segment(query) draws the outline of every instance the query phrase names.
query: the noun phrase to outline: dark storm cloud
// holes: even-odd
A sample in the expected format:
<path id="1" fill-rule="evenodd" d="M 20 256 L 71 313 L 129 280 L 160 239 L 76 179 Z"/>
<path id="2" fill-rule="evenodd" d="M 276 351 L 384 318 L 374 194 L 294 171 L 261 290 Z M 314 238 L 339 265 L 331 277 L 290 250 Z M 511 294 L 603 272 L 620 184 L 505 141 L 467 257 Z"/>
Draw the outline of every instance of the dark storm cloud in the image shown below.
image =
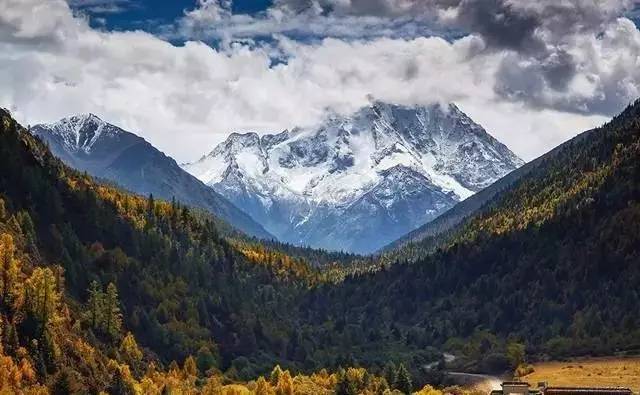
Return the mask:
<path id="1" fill-rule="evenodd" d="M 496 75 L 495 91 L 506 98 L 515 99 L 540 107 L 552 107 L 559 110 L 588 113 L 593 112 L 608 114 L 618 111 L 623 103 L 619 102 L 620 96 L 612 95 L 605 99 L 598 97 L 596 102 L 588 103 L 583 100 L 577 101 L 564 97 L 550 103 L 549 98 L 555 92 L 563 93 L 568 91 L 570 84 L 579 71 L 578 60 L 564 48 L 571 47 L 576 37 L 587 35 L 593 37 L 601 34 L 606 24 L 616 18 L 622 10 L 629 6 L 623 1 L 595 1 L 577 0 L 560 4 L 554 1 L 544 1 L 518 7 L 503 0 L 474 1 L 473 6 L 466 2 L 460 2 L 460 21 L 469 23 L 475 32 L 481 34 L 490 48 L 501 48 L 510 49 L 519 54 L 519 58 L 509 57 L 504 60 Z M 464 17 L 470 9 L 471 16 Z"/>
<path id="2" fill-rule="evenodd" d="M 619 95 L 594 97 L 594 102 L 577 101 L 564 97 L 550 102 L 548 97 L 554 97 L 554 93 L 566 93 L 570 88 L 570 84 L 579 72 L 578 60 L 568 50 L 578 37 L 595 37 L 601 34 L 607 25 L 632 7 L 634 2 L 622 0 L 573 0 L 560 3 L 555 0 L 530 1 L 504 0 L 449 0 L 436 1 L 440 7 L 456 7 L 457 13 L 454 22 L 462 28 L 483 37 L 489 51 L 504 50 L 512 51 L 519 56 L 506 56 L 496 75 L 495 92 L 506 98 L 518 100 L 539 107 L 551 107 L 558 110 L 589 113 L 594 112 L 608 114 L 618 111 L 621 104 Z"/>
<path id="3" fill-rule="evenodd" d="M 484 0 L 480 1 L 464 1 L 457 4 L 458 12 L 457 22 L 464 28 L 479 34 L 484 37 L 487 44 L 492 47 L 526 51 L 539 50 L 543 47 L 543 43 L 534 35 L 536 29 L 542 24 L 537 15 L 519 11 L 502 0 Z"/>
<path id="4" fill-rule="evenodd" d="M 618 110 L 619 95 L 608 98 L 594 97 L 598 102 L 591 106 L 584 103 L 564 100 L 549 102 L 554 93 L 567 93 L 574 78 L 580 71 L 579 61 L 568 48 L 574 48 L 575 40 L 586 36 L 596 37 L 602 33 L 608 24 L 633 9 L 635 1 L 629 0 L 541 0 L 537 1 L 523 0 L 276 0 L 273 6 L 291 12 L 301 12 L 337 16 L 366 16 L 382 18 L 408 18 L 414 20 L 430 20 L 482 37 L 486 53 L 507 52 L 518 56 L 506 56 L 496 75 L 495 92 L 508 99 L 526 102 L 536 106 L 547 106 L 565 111 L 584 112 L 593 111 L 607 113 Z M 409 66 L 407 76 L 413 75 L 413 68 Z"/>

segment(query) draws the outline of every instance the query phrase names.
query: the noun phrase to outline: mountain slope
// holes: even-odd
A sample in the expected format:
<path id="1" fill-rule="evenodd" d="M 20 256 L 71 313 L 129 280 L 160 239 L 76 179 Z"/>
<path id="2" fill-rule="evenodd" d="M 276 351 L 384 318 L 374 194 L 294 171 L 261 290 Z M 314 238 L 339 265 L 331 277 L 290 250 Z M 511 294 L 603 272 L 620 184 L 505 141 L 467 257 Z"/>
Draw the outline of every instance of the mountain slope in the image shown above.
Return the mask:
<path id="1" fill-rule="evenodd" d="M 113 373 L 107 366 L 104 355 L 91 349 L 107 350 L 111 357 L 121 359 L 120 342 L 129 330 L 144 349 L 145 362 L 161 366 L 174 360 L 182 361 L 190 355 L 198 356 L 200 372 L 213 368 L 228 369 L 235 358 L 252 355 L 252 362 L 234 373 L 235 377 L 254 377 L 256 369 L 270 370 L 276 361 L 288 359 L 279 353 L 292 328 L 292 300 L 321 278 L 303 259 L 294 259 L 274 250 L 230 243 L 219 234 L 210 215 L 195 215 L 185 206 L 142 197 L 96 182 L 90 177 L 66 166 L 37 139 L 16 123 L 6 111 L 0 109 L 0 281 L 0 319 L 3 324 L 0 352 L 33 353 L 36 362 L 40 351 L 33 351 L 32 338 L 41 342 L 44 335 L 52 345 L 45 356 L 48 367 L 39 373 L 38 380 L 54 379 L 63 368 L 78 369 L 69 374 L 83 377 L 86 385 L 97 393 Z M 50 268 L 53 274 L 46 273 L 46 281 L 55 286 L 55 296 L 47 289 L 51 301 L 65 303 L 51 307 L 60 318 L 50 322 L 41 318 L 49 313 L 34 317 L 12 307 L 6 279 L 18 277 L 14 282 L 17 302 L 41 301 L 42 294 L 22 293 L 23 281 L 36 268 Z M 102 290 L 112 283 L 119 295 L 114 303 L 122 313 L 121 318 L 112 320 L 108 332 L 95 324 L 94 309 L 102 306 L 104 298 L 92 306 L 93 280 Z M 15 247 L 20 254 L 24 274 L 17 274 L 6 254 Z M 10 234 L 15 242 L 4 243 L 5 234 Z M 137 376 L 146 369 L 131 367 Z M 61 343 L 65 348 L 52 353 Z"/>
<path id="2" fill-rule="evenodd" d="M 380 252 L 387 255 L 386 259 L 397 258 L 413 260 L 424 256 L 446 241 L 448 236 L 464 221 L 483 212 L 490 210 L 497 201 L 496 197 L 507 190 L 520 180 L 557 155 L 561 153 L 566 146 L 574 144 L 581 140 L 587 139 L 594 131 L 587 131 L 570 141 L 559 146 L 547 153 L 515 170 L 474 195 L 464 200 L 432 221 L 409 233 L 383 248 Z"/>
<path id="3" fill-rule="evenodd" d="M 180 168 L 175 161 L 156 149 L 142 138 L 103 121 L 94 115 L 87 114 L 66 118 L 56 123 L 33 126 L 31 132 L 45 141 L 49 146 L 52 152 L 70 166 L 81 171 L 85 171 L 94 176 L 112 181 L 128 190 L 144 195 L 152 194 L 156 197 L 169 200 L 174 198 L 183 203 L 210 211 L 240 230 L 252 236 L 271 239 L 271 235 L 245 213 Z"/>
<path id="4" fill-rule="evenodd" d="M 45 385 L 58 393 L 164 393 L 178 390 L 185 393 L 219 393 L 224 383 L 237 383 L 270 372 L 276 364 L 296 372 L 348 366 L 345 359 L 353 350 L 379 374 L 380 368 L 360 351 L 346 347 L 348 336 L 341 330 L 307 324 L 302 297 L 314 286 L 332 286 L 322 273 L 307 264 L 306 257 L 316 255 L 322 260 L 334 258 L 324 253 L 292 248 L 292 253 L 305 259 L 295 258 L 257 242 L 239 242 L 222 238 L 211 215 L 195 214 L 186 206 L 145 198 L 101 183 L 63 164 L 43 143 L 15 122 L 6 111 L 0 110 L 0 286 L 0 320 L 4 334 L 0 338 L 0 376 L 4 381 L 5 372 L 12 374 L 11 383 L 1 382 L 0 387 L 10 393 L 27 385 Z M 330 377 L 321 371 L 322 392 L 329 394 L 345 380 L 342 373 Z M 285 393 L 292 393 L 289 372 L 279 373 L 286 379 L 277 381 L 278 366 L 270 380 Z M 423 362 L 433 362 L 439 354 L 428 347 L 417 352 Z M 298 383 L 305 392 L 317 393 L 305 383 Z M 388 358 L 374 349 L 377 358 Z"/>
<path id="5" fill-rule="evenodd" d="M 490 364 L 492 343 L 497 338 L 508 338 L 525 343 L 528 353 L 558 357 L 570 355 L 605 354 L 634 348 L 640 341 L 640 296 L 637 291 L 640 286 L 640 141 L 640 101 L 605 126 L 588 132 L 565 144 L 552 154 L 544 157 L 525 175 L 488 201 L 488 209 L 482 209 L 453 229 L 446 242 L 413 263 L 392 265 L 375 273 L 351 277 L 338 289 L 322 290 L 309 297 L 308 311 L 318 312 L 312 319 L 315 323 L 340 319 L 364 337 L 372 336 L 394 327 L 427 344 L 445 344 L 453 351 L 470 353 Z M 331 304 L 331 310 L 321 310 Z"/>
<path id="6" fill-rule="evenodd" d="M 283 241 L 333 250 L 344 250 L 361 253 L 371 252 L 436 217 L 459 201 L 482 189 L 521 165 L 522 161 L 454 106 L 406 107 L 376 103 L 348 117 L 333 116 L 316 128 L 294 130 L 261 137 L 254 133 L 232 135 L 209 154 L 184 168 L 246 211 L 272 233 Z"/>

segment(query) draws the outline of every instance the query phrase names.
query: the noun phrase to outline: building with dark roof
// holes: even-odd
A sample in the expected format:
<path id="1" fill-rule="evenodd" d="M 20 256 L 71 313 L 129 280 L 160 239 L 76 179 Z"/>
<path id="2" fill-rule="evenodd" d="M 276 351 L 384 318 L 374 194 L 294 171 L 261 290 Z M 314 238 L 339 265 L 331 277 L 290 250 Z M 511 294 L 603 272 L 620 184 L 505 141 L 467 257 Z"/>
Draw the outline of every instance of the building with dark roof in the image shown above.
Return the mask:
<path id="1" fill-rule="evenodd" d="M 526 382 L 514 381 L 508 381 L 501 384 L 502 389 L 492 391 L 490 395 L 633 395 L 632 391 L 628 388 L 618 387 L 565 387 L 549 386 L 544 382 L 538 383 L 537 387 L 532 388 L 530 384 Z"/>

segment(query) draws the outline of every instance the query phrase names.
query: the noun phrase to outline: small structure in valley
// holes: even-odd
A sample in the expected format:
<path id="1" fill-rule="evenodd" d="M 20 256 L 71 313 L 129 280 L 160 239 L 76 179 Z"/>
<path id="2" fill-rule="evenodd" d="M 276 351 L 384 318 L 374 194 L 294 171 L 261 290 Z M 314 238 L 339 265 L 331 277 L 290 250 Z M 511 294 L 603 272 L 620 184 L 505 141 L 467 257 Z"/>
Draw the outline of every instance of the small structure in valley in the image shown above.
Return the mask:
<path id="1" fill-rule="evenodd" d="M 493 390 L 490 395 L 633 395 L 632 391 L 628 388 L 618 387 L 562 387 L 548 386 L 546 382 L 542 382 L 538 383 L 537 387 L 532 387 L 528 382 L 512 381 L 508 381 L 501 384 L 502 390 Z"/>

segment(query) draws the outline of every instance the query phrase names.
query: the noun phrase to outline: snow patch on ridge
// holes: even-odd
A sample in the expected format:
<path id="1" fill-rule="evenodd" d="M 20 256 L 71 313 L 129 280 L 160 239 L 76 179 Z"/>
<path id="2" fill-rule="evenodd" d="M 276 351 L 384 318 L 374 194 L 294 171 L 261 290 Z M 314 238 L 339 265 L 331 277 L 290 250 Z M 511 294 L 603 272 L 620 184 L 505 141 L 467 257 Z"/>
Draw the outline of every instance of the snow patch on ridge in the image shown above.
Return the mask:
<path id="1" fill-rule="evenodd" d="M 88 113 L 65 118 L 55 123 L 39 125 L 42 130 L 46 130 L 61 137 L 64 147 L 71 152 L 85 151 L 88 155 L 101 136 L 108 134 L 117 134 L 121 130 L 103 121 L 94 114 Z"/>

